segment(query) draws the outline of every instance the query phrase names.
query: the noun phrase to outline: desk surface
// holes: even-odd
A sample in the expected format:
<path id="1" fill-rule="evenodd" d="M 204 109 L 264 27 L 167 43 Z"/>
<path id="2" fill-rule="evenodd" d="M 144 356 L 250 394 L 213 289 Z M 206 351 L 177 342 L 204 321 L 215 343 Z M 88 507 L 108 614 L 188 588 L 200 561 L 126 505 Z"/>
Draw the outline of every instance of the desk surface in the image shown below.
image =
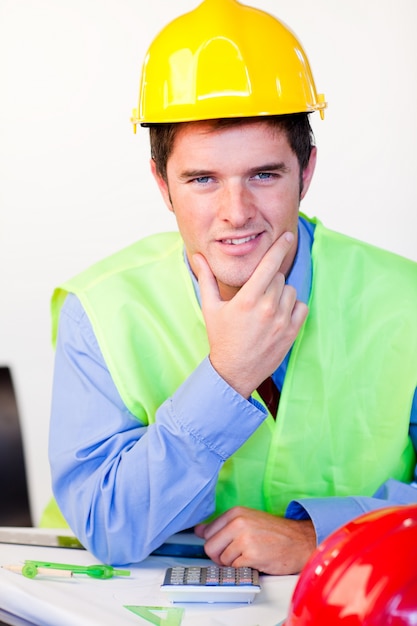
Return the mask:
<path id="1" fill-rule="evenodd" d="M 85 626 L 121 625 L 144 626 L 150 623 L 127 609 L 123 605 L 148 606 L 172 606 L 159 589 L 166 568 L 176 564 L 208 565 L 207 560 L 152 556 L 141 563 L 123 568 L 131 571 L 132 576 L 100 580 L 81 575 L 64 579 L 40 577 L 29 579 L 19 574 L 0 568 L 0 623 L 16 625 L 33 624 L 37 626 Z M 174 604 L 185 609 L 181 626 L 276 626 L 285 618 L 297 577 L 260 576 L 262 589 L 252 604 Z M 83 550 L 0 543 L 0 566 L 23 563 L 26 559 L 86 565 L 98 562 L 89 552 Z M 12 615 L 20 617 L 20 621 L 13 621 Z"/>

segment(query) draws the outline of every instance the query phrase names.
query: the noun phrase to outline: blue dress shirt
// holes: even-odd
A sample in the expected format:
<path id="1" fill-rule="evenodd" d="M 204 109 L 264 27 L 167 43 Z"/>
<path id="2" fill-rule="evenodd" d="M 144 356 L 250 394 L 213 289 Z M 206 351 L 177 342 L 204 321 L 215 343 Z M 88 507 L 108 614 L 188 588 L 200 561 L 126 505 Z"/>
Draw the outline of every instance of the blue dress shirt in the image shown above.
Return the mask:
<path id="1" fill-rule="evenodd" d="M 90 323 L 78 299 L 70 294 L 66 299 L 61 312 L 56 350 L 51 413 L 49 451 L 54 495 L 69 524 L 82 543 L 104 562 L 118 564 L 141 561 L 170 535 L 204 520 L 213 512 L 217 477 L 222 464 L 250 437 L 266 417 L 265 408 L 253 399 L 245 400 L 219 376 L 206 358 L 172 396 L 158 409 L 156 422 L 149 426 L 142 425 L 124 405 L 108 371 Z M 408 485 L 389 479 L 373 497 L 311 498 L 290 502 L 285 516 L 296 519 L 312 518 L 319 542 L 340 525 L 364 512 L 385 506 L 417 502 L 417 483 Z M 308 302 L 311 285 L 311 249 L 315 227 L 300 216 L 298 251 L 287 282 L 296 288 L 298 299 Z M 410 435 L 417 450 L 417 392 L 411 410 Z M 273 376 L 278 388 L 282 388 L 289 354 Z M 206 402 L 211 405 L 211 417 L 208 425 L 204 409 Z M 196 295 L 199 299 L 198 283 L 193 277 Z M 193 446 L 188 445 L 192 436 Z"/>

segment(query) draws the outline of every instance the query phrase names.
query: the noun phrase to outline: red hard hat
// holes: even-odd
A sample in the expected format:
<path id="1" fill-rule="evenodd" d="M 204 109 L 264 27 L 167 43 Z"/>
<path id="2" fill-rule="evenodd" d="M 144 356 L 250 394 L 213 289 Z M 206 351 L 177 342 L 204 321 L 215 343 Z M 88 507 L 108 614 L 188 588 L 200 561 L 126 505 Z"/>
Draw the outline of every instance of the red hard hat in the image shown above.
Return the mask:
<path id="1" fill-rule="evenodd" d="M 405 505 L 396 507 L 385 508 L 365 514 L 341 527 L 320 544 L 302 571 L 292 597 L 289 614 L 283 626 L 417 626 L 417 505 Z"/>

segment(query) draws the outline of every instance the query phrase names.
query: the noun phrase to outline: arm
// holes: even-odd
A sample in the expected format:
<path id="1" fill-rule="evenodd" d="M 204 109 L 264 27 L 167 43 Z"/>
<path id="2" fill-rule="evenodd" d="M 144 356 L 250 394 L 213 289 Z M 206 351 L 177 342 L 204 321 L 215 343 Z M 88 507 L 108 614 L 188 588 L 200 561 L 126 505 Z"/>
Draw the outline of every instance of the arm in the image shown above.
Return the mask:
<path id="1" fill-rule="evenodd" d="M 385 507 L 417 503 L 417 466 L 414 472 L 414 481 L 410 484 L 405 484 L 395 480 L 387 480 L 372 497 L 348 497 L 306 498 L 291 502 L 287 508 L 285 518 L 236 506 L 209 524 L 200 524 L 196 526 L 196 534 L 206 539 L 205 550 L 212 559 L 221 564 L 235 566 L 251 566 L 270 574 L 281 575 L 299 573 L 317 545 L 332 532 L 349 521 L 367 512 Z M 417 451 L 417 390 L 412 407 L 409 434 Z"/>
<path id="2" fill-rule="evenodd" d="M 369 510 L 389 506 L 393 504 L 403 504 L 417 501 L 417 483 L 405 485 L 396 481 L 388 481 L 372 498 L 366 497 L 306 499 L 290 503 L 285 518 L 278 517 L 240 507 L 230 510 L 209 524 L 198 524 L 195 532 L 206 539 L 205 549 L 211 558 L 221 564 L 237 566 L 249 565 L 271 574 L 290 574 L 299 572 L 318 543 L 334 530 L 347 521 Z M 417 394 L 415 395 L 410 426 L 410 435 L 417 451 Z M 205 320 L 209 327 L 209 319 Z"/>
<path id="3" fill-rule="evenodd" d="M 410 486 L 392 479 L 385 483 L 376 493 L 374 497 L 357 496 L 325 498 L 304 499 L 290 503 L 286 512 L 286 518 L 293 520 L 311 520 L 315 529 L 318 544 L 339 527 L 351 520 L 367 512 L 387 507 L 408 504 L 417 503 L 417 485 L 413 482 Z"/>
<path id="4" fill-rule="evenodd" d="M 373 497 L 334 497 L 305 499 L 291 502 L 284 518 L 270 514 L 241 507 L 234 507 L 208 524 L 198 524 L 195 529 L 197 535 L 206 539 L 205 550 L 212 560 L 220 564 L 237 567 L 250 566 L 273 575 L 295 574 L 300 572 L 318 544 L 337 528 L 366 512 L 390 506 L 417 503 L 417 482 L 407 485 L 395 480 L 388 480 Z"/>
<path id="5" fill-rule="evenodd" d="M 236 297 L 226 303 L 221 300 L 213 275 L 204 259 L 200 260 L 199 280 L 210 345 L 210 363 L 207 358 L 174 394 L 158 410 L 155 423 L 148 427 L 140 424 L 126 410 L 115 391 L 90 325 L 74 298 L 69 298 L 61 314 L 56 359 L 50 435 L 50 456 L 54 493 L 61 510 L 79 539 L 101 560 L 118 563 L 139 561 L 174 532 L 195 524 L 213 512 L 217 475 L 224 461 L 247 440 L 265 418 L 265 414 L 245 399 L 279 364 L 291 345 L 307 313 L 307 307 L 296 300 L 294 289 L 284 286 L 284 277 L 278 272 L 282 262 L 294 242 L 294 236 L 285 234 L 272 246 L 249 280 Z"/>
<path id="6" fill-rule="evenodd" d="M 265 418 L 265 414 L 229 387 L 213 369 L 207 358 L 183 385 L 159 408 L 155 424 L 146 427 L 130 414 L 122 402 L 106 367 L 90 324 L 78 300 L 70 295 L 63 306 L 60 322 L 55 365 L 49 448 L 54 494 L 64 515 L 81 542 L 104 562 L 121 563 L 140 561 L 173 533 L 193 525 L 213 512 L 215 488 L 218 473 L 225 459 L 240 447 Z M 236 415 L 240 415 L 240 428 L 236 429 Z M 209 406 L 210 421 L 206 420 Z"/>

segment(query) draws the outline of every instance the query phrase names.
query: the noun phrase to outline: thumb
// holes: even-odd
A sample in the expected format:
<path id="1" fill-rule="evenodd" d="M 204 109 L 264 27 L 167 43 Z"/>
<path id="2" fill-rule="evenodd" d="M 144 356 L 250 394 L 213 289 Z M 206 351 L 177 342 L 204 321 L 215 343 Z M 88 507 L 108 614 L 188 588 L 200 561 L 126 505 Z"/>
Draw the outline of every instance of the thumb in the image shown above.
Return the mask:
<path id="1" fill-rule="evenodd" d="M 198 253 L 193 255 L 192 259 L 194 272 L 196 274 L 200 289 L 202 308 L 206 309 L 217 302 L 221 300 L 219 291 L 216 279 L 209 265 L 203 255 Z"/>

